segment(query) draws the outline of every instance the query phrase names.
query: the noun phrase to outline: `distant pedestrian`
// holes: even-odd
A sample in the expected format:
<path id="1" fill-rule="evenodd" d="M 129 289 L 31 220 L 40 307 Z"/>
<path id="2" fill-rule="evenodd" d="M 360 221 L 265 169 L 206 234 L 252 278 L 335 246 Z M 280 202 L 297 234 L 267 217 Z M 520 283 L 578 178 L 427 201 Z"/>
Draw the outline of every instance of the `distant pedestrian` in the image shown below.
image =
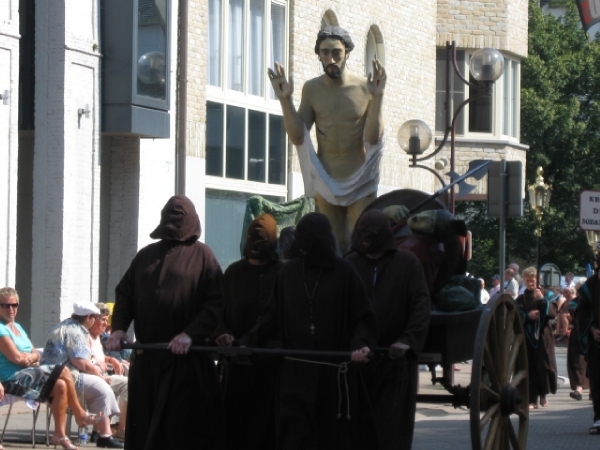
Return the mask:
<path id="1" fill-rule="evenodd" d="M 540 406 L 544 407 L 548 405 L 547 394 L 555 394 L 557 389 L 557 370 L 553 334 L 549 322 L 556 317 L 556 304 L 545 299 L 537 282 L 537 269 L 532 266 L 523 271 L 523 277 L 526 289 L 516 300 L 523 322 L 525 331 L 528 361 L 529 385 L 529 399 L 530 409 L 538 409 L 538 398 Z"/>
<path id="2" fill-rule="evenodd" d="M 520 294 L 524 293 L 525 287 L 524 281 L 520 274 L 520 269 L 518 264 L 513 262 L 509 264 L 508 268 L 512 270 L 514 275 L 515 280 L 517 281 L 518 287 L 519 288 L 518 293 Z"/>
<path id="3" fill-rule="evenodd" d="M 583 400 L 583 390 L 589 388 L 589 381 L 587 377 L 587 366 L 583 349 L 580 343 L 576 317 L 579 298 L 574 296 L 575 290 L 572 288 L 563 288 L 563 294 L 566 298 L 567 308 L 567 317 L 569 321 L 570 331 L 567 344 L 567 371 L 571 389 L 570 397 L 576 400 Z"/>
<path id="4" fill-rule="evenodd" d="M 491 298 L 497 294 L 499 294 L 501 290 L 501 278 L 499 274 L 497 274 L 493 276 L 492 281 L 492 286 L 489 293 Z"/>
<path id="5" fill-rule="evenodd" d="M 567 272 L 565 275 L 565 279 L 562 285 L 562 287 L 568 287 L 573 288 L 575 287 L 574 274 L 571 272 Z"/>
<path id="6" fill-rule="evenodd" d="M 481 304 L 487 304 L 490 298 L 490 295 L 485 288 L 485 280 L 482 278 L 478 278 L 478 279 L 480 283 L 480 296 Z"/>
<path id="7" fill-rule="evenodd" d="M 504 293 L 511 295 L 515 300 L 519 294 L 519 286 L 517 281 L 515 278 L 515 272 L 509 268 L 505 270 L 504 277 Z"/>

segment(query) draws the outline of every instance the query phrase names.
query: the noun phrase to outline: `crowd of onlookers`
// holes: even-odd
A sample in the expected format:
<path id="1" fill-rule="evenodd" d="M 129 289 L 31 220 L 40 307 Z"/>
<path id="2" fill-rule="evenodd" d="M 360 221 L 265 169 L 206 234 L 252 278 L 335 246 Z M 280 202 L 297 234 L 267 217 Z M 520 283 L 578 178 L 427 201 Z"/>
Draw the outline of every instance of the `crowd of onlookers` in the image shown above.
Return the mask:
<path id="1" fill-rule="evenodd" d="M 515 262 L 506 267 L 503 278 L 498 273 L 492 277 L 492 285 L 489 291 L 485 290 L 485 281 L 479 278 L 482 290 L 481 302 L 484 304 L 502 291 L 512 296 L 518 304 L 523 321 L 528 353 L 529 373 L 530 410 L 549 405 L 547 395 L 556 393 L 558 375 L 556 365 L 555 346 L 567 347 L 567 371 L 571 390 L 570 397 L 579 401 L 584 398 L 584 390 L 589 389 L 589 398 L 594 403 L 594 425 L 589 429 L 590 434 L 600 434 L 600 374 L 598 370 L 598 354 L 600 350 L 600 332 L 597 327 L 600 314 L 600 284 L 598 271 L 586 280 L 576 281 L 573 272 L 567 272 L 561 285 L 541 287 L 538 281 L 537 269 L 531 266 L 520 272 L 519 267 Z"/>
<path id="2" fill-rule="evenodd" d="M 93 426 L 91 439 L 100 448 L 123 448 L 122 442 L 125 432 L 128 386 L 127 377 L 129 366 L 127 351 L 109 352 L 102 346 L 107 337 L 112 304 L 75 303 L 72 316 L 61 322 L 51 329 L 43 349 L 36 349 L 21 326 L 16 321 L 20 297 L 15 289 L 6 286 L 0 290 L 0 383 L 0 404 L 7 404 L 21 399 L 49 403 L 54 421 L 54 432 L 51 438 L 52 443 L 68 450 L 73 450 L 77 448 L 70 440 L 66 431 L 67 408 L 72 412 L 79 427 Z M 111 420 L 118 417 L 116 430 L 113 437 Z M 87 415 L 86 410 L 93 412 Z"/>

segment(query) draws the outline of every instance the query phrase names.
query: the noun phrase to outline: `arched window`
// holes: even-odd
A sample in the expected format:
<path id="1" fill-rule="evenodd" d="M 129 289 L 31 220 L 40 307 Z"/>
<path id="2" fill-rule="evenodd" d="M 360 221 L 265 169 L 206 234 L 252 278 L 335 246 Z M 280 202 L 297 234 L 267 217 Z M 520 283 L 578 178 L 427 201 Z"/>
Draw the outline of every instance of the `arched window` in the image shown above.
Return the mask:
<path id="1" fill-rule="evenodd" d="M 330 10 L 327 10 L 324 14 L 321 21 L 321 29 L 322 29 L 327 26 L 339 26 L 339 22 L 334 12 Z"/>
<path id="2" fill-rule="evenodd" d="M 372 63 L 373 59 L 377 59 L 385 66 L 385 53 L 382 33 L 377 25 L 372 25 L 367 34 L 367 40 L 365 48 L 365 76 L 372 72 Z"/>

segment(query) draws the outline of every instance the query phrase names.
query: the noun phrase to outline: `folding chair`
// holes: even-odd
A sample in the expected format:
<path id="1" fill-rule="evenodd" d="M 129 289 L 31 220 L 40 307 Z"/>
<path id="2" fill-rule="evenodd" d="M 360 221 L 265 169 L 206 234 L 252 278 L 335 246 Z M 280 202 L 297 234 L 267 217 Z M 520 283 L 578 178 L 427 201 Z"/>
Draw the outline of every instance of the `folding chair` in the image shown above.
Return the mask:
<path id="1" fill-rule="evenodd" d="M 0 446 L 3 442 L 4 438 L 7 427 L 11 414 L 14 403 L 20 401 L 24 401 L 24 399 L 10 395 L 6 395 L 7 399 L 9 402 L 9 409 L 7 414 L 2 432 L 0 436 Z M 31 432 L 31 436 L 32 448 L 35 448 L 36 442 L 35 438 L 36 436 L 36 425 L 40 410 L 42 404 L 38 404 L 36 408 L 32 410 L 33 418 L 33 422 Z M 47 403 L 46 406 L 47 423 L 46 430 L 46 446 L 48 447 L 50 443 L 49 435 L 50 413 L 49 406 Z"/>

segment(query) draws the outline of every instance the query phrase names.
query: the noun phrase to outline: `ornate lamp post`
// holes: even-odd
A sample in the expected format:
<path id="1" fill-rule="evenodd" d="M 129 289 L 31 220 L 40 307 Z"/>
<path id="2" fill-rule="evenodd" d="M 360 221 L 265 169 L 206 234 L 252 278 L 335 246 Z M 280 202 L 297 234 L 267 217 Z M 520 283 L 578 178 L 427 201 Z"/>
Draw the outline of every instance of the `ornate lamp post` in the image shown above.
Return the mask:
<path id="1" fill-rule="evenodd" d="M 409 120 L 400 127 L 398 134 L 398 138 L 401 148 L 412 157 L 410 167 L 422 168 L 431 172 L 439 179 L 443 186 L 445 186 L 443 179 L 438 173 L 429 167 L 417 163 L 432 158 L 440 152 L 450 137 L 450 172 L 455 173 L 455 140 L 457 119 L 460 113 L 469 102 L 490 95 L 492 91 L 493 83 L 501 77 L 504 72 L 504 58 L 500 52 L 491 48 L 478 49 L 471 57 L 469 65 L 471 74 L 477 83 L 471 83 L 461 72 L 457 63 L 456 44 L 454 40 L 446 44 L 446 70 L 445 101 L 444 105 L 445 111 L 445 133 L 442 140 L 434 152 L 425 156 L 421 156 L 430 145 L 432 133 L 425 122 L 418 120 Z M 453 83 L 453 72 L 465 84 L 471 87 L 474 94 L 462 102 L 453 112 L 452 107 L 451 87 Z M 455 214 L 455 203 L 454 188 L 450 192 L 450 211 Z M 435 164 L 438 170 L 444 169 L 443 165 Z"/>
<path id="2" fill-rule="evenodd" d="M 597 269 L 598 252 L 600 254 L 600 231 L 596 230 L 585 230 L 585 235 L 588 239 L 588 243 L 592 249 L 592 254 L 594 257 L 594 268 Z"/>
<path id="3" fill-rule="evenodd" d="M 535 214 L 538 225 L 535 232 L 535 236 L 537 237 L 537 245 L 536 256 L 538 273 L 539 275 L 540 263 L 540 242 L 542 234 L 542 222 L 544 213 L 548 209 L 552 190 L 551 186 L 544 183 L 542 167 L 538 167 L 536 172 L 537 176 L 535 183 L 528 186 L 529 202 L 531 207 Z"/>

